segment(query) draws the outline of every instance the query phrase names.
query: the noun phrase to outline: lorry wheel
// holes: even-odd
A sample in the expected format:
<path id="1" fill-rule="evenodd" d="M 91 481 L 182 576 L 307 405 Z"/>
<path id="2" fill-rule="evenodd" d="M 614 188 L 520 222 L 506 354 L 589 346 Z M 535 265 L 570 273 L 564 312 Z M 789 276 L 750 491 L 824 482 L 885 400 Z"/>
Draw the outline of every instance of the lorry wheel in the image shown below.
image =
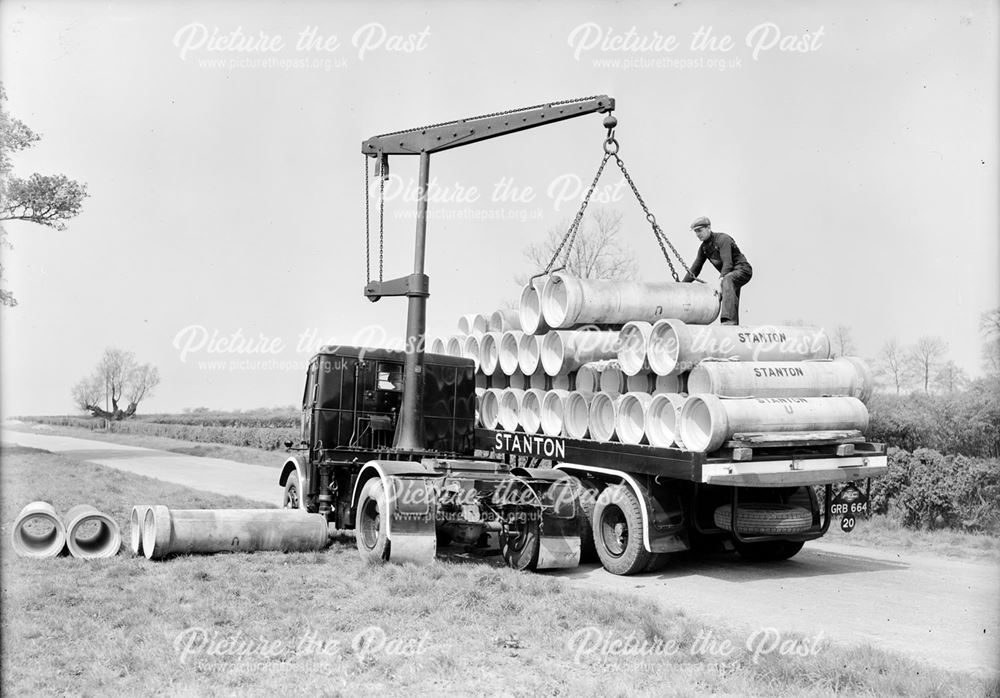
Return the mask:
<path id="1" fill-rule="evenodd" d="M 592 524 L 593 514 L 599 492 L 597 486 L 589 482 L 581 482 L 580 505 L 581 512 L 578 516 L 579 533 L 581 544 L 581 563 L 591 563 L 599 560 L 595 545 Z"/>
<path id="2" fill-rule="evenodd" d="M 522 571 L 529 570 L 534 571 L 537 567 L 540 545 L 540 529 L 539 512 L 532 507 L 512 507 L 504 510 L 504 522 L 500 532 L 499 538 L 502 556 L 510 568 Z"/>
<path id="3" fill-rule="evenodd" d="M 300 509 L 300 480 L 297 472 L 293 471 L 289 475 L 286 481 L 283 500 L 283 508 L 296 509 Z"/>
<path id="4" fill-rule="evenodd" d="M 812 527 L 812 513 L 803 508 L 784 504 L 768 503 L 748 503 L 739 505 L 736 520 L 737 528 L 741 534 L 758 535 L 787 535 L 805 532 Z M 714 513 L 714 521 L 717 527 L 726 530 L 731 530 L 731 505 L 724 505 L 717 508 Z"/>
<path id="5" fill-rule="evenodd" d="M 593 536 L 598 555 L 605 569 L 613 574 L 620 575 L 629 575 L 645 570 L 650 561 L 652 554 L 644 548 L 641 510 L 637 498 L 629 487 L 622 485 L 613 485 L 606 488 L 598 498 L 593 511 Z"/>
<path id="6" fill-rule="evenodd" d="M 360 494 L 357 512 L 356 533 L 356 544 L 363 558 L 370 562 L 381 562 L 388 561 L 390 552 L 390 542 L 387 536 L 387 528 L 389 512 L 383 484 L 381 478 L 375 477 L 366 482 Z"/>
<path id="7" fill-rule="evenodd" d="M 762 562 L 787 560 L 797 554 L 805 544 L 801 541 L 768 541 L 753 543 L 744 543 L 734 540 L 734 545 L 738 554 L 745 560 Z"/>

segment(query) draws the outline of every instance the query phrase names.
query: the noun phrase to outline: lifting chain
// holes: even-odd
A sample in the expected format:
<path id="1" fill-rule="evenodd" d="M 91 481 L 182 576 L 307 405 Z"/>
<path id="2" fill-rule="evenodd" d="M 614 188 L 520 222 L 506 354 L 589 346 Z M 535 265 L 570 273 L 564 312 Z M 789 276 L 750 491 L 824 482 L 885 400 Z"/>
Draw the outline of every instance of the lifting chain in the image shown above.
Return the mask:
<path id="1" fill-rule="evenodd" d="M 370 214 L 370 179 L 368 157 L 364 155 L 365 167 L 365 218 L 366 248 L 365 252 L 366 262 L 366 281 L 372 281 L 371 269 Z M 379 281 L 383 281 L 384 220 L 384 178 L 380 176 L 379 203 Z"/>
<path id="2" fill-rule="evenodd" d="M 550 273 L 563 250 L 565 247 L 564 266 L 568 264 L 571 251 L 585 212 L 589 204 L 590 199 L 608 161 L 612 157 L 612 153 L 606 152 L 591 184 L 572 223 L 554 253 L 543 274 Z"/>

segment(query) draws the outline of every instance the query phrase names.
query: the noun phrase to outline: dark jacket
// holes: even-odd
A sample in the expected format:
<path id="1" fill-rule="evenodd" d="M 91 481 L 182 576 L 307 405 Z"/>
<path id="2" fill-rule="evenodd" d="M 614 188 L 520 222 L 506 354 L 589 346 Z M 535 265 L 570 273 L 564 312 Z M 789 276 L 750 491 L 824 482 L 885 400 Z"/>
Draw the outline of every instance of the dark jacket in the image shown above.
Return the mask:
<path id="1" fill-rule="evenodd" d="M 700 245 L 696 258 L 690 268 L 690 272 L 684 277 L 683 281 L 688 282 L 693 281 L 700 273 L 706 258 L 723 276 L 735 270 L 742 270 L 748 275 L 752 274 L 752 268 L 731 236 L 722 232 L 712 232 L 708 238 Z"/>

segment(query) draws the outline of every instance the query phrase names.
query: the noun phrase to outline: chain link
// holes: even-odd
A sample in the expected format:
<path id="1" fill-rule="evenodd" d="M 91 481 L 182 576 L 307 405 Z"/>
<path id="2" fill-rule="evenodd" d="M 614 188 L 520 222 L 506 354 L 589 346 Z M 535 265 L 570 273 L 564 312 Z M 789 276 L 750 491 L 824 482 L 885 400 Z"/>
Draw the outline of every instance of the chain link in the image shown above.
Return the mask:
<path id="1" fill-rule="evenodd" d="M 606 151 L 594 178 L 583 199 L 574 219 L 553 255 L 544 272 L 549 273 L 565 247 L 564 266 L 568 264 L 572 248 L 590 199 L 608 161 L 613 155 Z"/>
<path id="2" fill-rule="evenodd" d="M 369 171 L 369 158 L 363 155 L 365 163 L 365 188 L 365 222 L 366 244 L 365 254 L 366 268 L 366 283 L 372 280 L 370 268 L 370 221 L 369 200 L 370 196 L 369 191 L 370 178 Z"/>
<path id="3" fill-rule="evenodd" d="M 379 213 L 379 281 L 383 282 L 383 259 L 384 237 L 384 186 L 385 180 L 384 173 L 380 172 Z"/>
<path id="4" fill-rule="evenodd" d="M 398 134 L 415 132 L 448 125 L 467 122 L 526 111 L 536 109 L 574 103 L 596 99 L 599 95 L 563 100 L 553 102 L 501 111 L 470 117 L 431 124 L 414 128 L 405 129 L 378 135 L 374 138 L 381 138 Z"/>

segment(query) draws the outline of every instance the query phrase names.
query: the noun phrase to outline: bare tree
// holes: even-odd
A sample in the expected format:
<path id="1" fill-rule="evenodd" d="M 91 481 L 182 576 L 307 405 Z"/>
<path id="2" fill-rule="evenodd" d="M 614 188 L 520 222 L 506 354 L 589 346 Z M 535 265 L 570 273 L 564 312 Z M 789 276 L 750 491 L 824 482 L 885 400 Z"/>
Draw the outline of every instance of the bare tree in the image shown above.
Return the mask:
<path id="1" fill-rule="evenodd" d="M 632 279 L 637 277 L 637 266 L 633 253 L 622 245 L 619 236 L 621 227 L 622 213 L 616 209 L 603 207 L 592 207 L 584 217 L 565 263 L 566 271 L 581 278 Z M 524 253 L 530 263 L 532 274 L 545 270 L 560 244 L 570 224 L 567 220 L 563 225 L 552 228 L 544 242 L 533 243 L 526 248 Z M 528 274 L 519 274 L 514 279 L 520 284 L 527 283 Z M 565 248 L 560 252 L 555 266 L 563 266 Z"/>
<path id="2" fill-rule="evenodd" d="M 1000 307 L 983 313 L 980 320 L 980 329 L 984 337 L 983 352 L 983 361 L 986 372 L 993 376 L 1000 376 Z"/>
<path id="3" fill-rule="evenodd" d="M 851 328 L 845 325 L 840 325 L 835 329 L 833 340 L 833 357 L 853 355 L 856 351 Z"/>
<path id="4" fill-rule="evenodd" d="M 935 374 L 947 349 L 947 343 L 939 337 L 925 336 L 918 339 L 917 343 L 908 351 L 908 360 L 917 376 L 921 381 L 925 393 L 929 391 L 931 379 Z"/>
<path id="5" fill-rule="evenodd" d="M 106 349 L 93 374 L 77 383 L 72 390 L 73 399 L 78 408 L 99 417 L 111 420 L 121 420 L 134 415 L 138 406 L 142 400 L 150 395 L 159 382 L 158 369 L 150 364 L 137 364 L 134 353 L 113 347 Z M 119 403 L 124 398 L 127 402 L 127 407 L 122 409 Z M 102 397 L 106 405 L 101 407 Z"/>
<path id="6" fill-rule="evenodd" d="M 935 376 L 934 383 L 945 393 L 954 393 L 964 388 L 968 383 L 968 378 L 964 370 L 959 367 L 953 360 L 948 360 L 942 364 Z"/>
<path id="7" fill-rule="evenodd" d="M 878 356 L 878 365 L 880 373 L 887 376 L 895 388 L 896 394 L 900 394 L 902 386 L 907 382 L 908 377 L 907 356 L 895 338 L 884 344 Z"/>

